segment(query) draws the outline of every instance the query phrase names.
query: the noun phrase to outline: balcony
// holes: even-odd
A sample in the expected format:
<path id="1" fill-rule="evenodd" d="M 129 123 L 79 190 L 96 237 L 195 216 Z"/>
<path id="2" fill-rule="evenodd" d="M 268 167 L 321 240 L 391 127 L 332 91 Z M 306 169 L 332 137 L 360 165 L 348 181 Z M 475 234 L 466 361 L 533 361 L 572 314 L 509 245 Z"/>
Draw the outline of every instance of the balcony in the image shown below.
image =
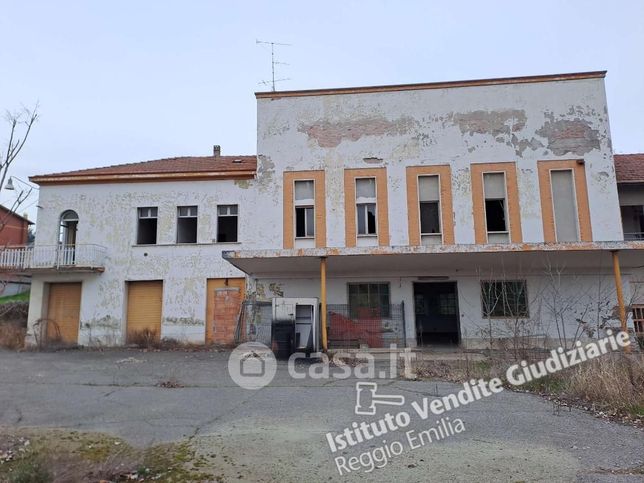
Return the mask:
<path id="1" fill-rule="evenodd" d="M 98 245 L 88 244 L 78 244 L 73 246 L 65 246 L 61 245 L 7 248 L 0 248 L 0 271 L 34 272 L 51 271 L 80 272 L 78 271 L 100 272 L 104 271 L 104 263 L 106 256 L 106 248 Z"/>
<path id="2" fill-rule="evenodd" d="M 624 232 L 624 240 L 629 241 L 644 240 L 644 232 Z"/>

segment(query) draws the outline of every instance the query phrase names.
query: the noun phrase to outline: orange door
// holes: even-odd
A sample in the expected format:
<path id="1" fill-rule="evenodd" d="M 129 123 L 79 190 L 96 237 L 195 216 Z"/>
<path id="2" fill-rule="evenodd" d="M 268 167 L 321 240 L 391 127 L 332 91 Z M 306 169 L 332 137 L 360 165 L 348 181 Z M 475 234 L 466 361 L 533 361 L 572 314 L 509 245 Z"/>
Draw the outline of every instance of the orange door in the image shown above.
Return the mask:
<path id="1" fill-rule="evenodd" d="M 206 335 L 206 343 L 211 343 L 230 344 L 234 343 L 234 333 L 237 323 L 238 317 L 245 294 L 245 278 L 219 278 L 219 279 L 207 279 Z"/>
<path id="2" fill-rule="evenodd" d="M 127 339 L 128 343 L 140 343 L 160 340 L 161 330 L 162 307 L 163 293 L 163 281 L 137 281 L 128 283 L 127 326 Z"/>
<path id="3" fill-rule="evenodd" d="M 47 316 L 47 338 L 48 342 L 61 342 L 67 344 L 76 344 L 78 341 L 79 325 L 80 321 L 81 283 L 51 283 L 49 287 L 48 309 Z"/>

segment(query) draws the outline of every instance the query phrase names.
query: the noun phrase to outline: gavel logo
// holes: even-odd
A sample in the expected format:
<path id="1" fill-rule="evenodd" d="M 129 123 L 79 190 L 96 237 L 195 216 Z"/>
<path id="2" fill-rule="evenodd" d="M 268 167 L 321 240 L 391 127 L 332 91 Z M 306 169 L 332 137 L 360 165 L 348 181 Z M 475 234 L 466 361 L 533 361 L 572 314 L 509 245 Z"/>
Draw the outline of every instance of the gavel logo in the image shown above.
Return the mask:
<path id="1" fill-rule="evenodd" d="M 356 398 L 355 415 L 376 415 L 376 405 L 391 405 L 402 406 L 405 402 L 404 396 L 400 395 L 391 395 L 377 394 L 378 384 L 371 382 L 358 382 L 356 385 Z"/>

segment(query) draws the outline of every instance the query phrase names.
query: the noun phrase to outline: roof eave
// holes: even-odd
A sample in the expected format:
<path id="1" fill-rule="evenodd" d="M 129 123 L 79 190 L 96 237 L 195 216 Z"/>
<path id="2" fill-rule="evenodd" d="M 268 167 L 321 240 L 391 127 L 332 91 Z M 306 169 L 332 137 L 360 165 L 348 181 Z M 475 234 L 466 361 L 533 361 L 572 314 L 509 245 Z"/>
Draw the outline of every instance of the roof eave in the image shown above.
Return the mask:
<path id="1" fill-rule="evenodd" d="M 123 183 L 144 182 L 183 181 L 214 180 L 236 180 L 253 179 L 256 174 L 256 170 L 237 170 L 239 171 L 220 172 L 222 171 L 208 172 L 164 173 L 135 173 L 84 175 L 57 175 L 53 176 L 49 175 L 33 176 L 29 178 L 30 181 L 41 186 L 46 185 L 77 184 Z"/>
<path id="2" fill-rule="evenodd" d="M 331 95 L 352 94 L 414 90 L 454 88 L 511 84 L 516 84 L 565 81 L 601 78 L 606 76 L 607 70 L 599 71 L 529 76 L 515 77 L 479 79 L 471 80 L 425 83 L 390 85 L 334 88 L 284 91 L 267 91 L 254 93 L 257 99 L 272 99 L 286 97 L 298 97 Z"/>

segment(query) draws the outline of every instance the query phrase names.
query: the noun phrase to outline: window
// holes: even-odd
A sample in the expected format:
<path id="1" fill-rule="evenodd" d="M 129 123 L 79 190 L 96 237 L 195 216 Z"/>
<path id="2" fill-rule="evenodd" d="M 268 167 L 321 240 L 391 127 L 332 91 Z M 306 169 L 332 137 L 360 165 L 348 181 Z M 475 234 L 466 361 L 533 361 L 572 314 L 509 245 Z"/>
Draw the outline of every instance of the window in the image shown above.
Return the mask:
<path id="1" fill-rule="evenodd" d="M 177 230 L 177 243 L 197 243 L 198 210 L 197 206 L 183 206 L 178 207 Z"/>
<path id="2" fill-rule="evenodd" d="M 516 281 L 485 281 L 481 283 L 483 311 L 483 317 L 493 317 L 525 318 L 529 316 L 527 296 L 527 284 L 525 280 L 520 280 Z"/>
<path id="3" fill-rule="evenodd" d="M 505 173 L 483 173 L 483 179 L 484 185 L 485 207 L 486 227 L 488 235 L 488 242 L 492 243 L 509 241 L 507 221 Z"/>
<path id="4" fill-rule="evenodd" d="M 315 210 L 314 206 L 315 190 L 315 184 L 313 180 L 297 180 L 294 182 L 295 202 L 295 233 L 296 238 L 313 238 L 315 235 Z"/>
<path id="5" fill-rule="evenodd" d="M 441 235 L 440 204 L 439 175 L 432 175 L 430 176 L 418 176 L 418 183 L 421 236 L 432 235 Z M 440 241 L 440 236 L 437 237 Z"/>
<path id="6" fill-rule="evenodd" d="M 633 316 L 634 330 L 636 337 L 640 338 L 644 338 L 644 305 L 633 305 Z"/>
<path id="7" fill-rule="evenodd" d="M 356 198 L 357 220 L 357 232 L 358 236 L 371 236 L 377 234 L 376 215 L 376 182 L 375 178 L 358 178 L 356 181 Z"/>
<path id="8" fill-rule="evenodd" d="M 238 205 L 219 205 L 218 208 L 217 231 L 217 242 L 223 243 L 238 242 Z"/>
<path id="9" fill-rule="evenodd" d="M 157 231 L 158 211 L 158 207 L 146 207 L 138 209 L 137 245 L 157 244 Z"/>
<path id="10" fill-rule="evenodd" d="M 624 206 L 620 206 L 625 240 L 644 240 L 644 206 L 640 205 L 628 205 Z"/>
<path id="11" fill-rule="evenodd" d="M 349 308 L 351 317 L 389 317 L 390 313 L 390 292 L 388 283 L 349 283 L 348 288 Z"/>
<path id="12" fill-rule="evenodd" d="M 572 170 L 550 170 L 551 179 L 552 197 L 556 238 L 557 242 L 579 241 L 578 222 L 573 172 Z"/>
<path id="13" fill-rule="evenodd" d="M 68 210 L 61 214 L 60 223 L 59 240 L 60 244 L 69 247 L 74 247 L 76 243 L 76 236 L 79 219 L 77 213 L 71 210 Z"/>

